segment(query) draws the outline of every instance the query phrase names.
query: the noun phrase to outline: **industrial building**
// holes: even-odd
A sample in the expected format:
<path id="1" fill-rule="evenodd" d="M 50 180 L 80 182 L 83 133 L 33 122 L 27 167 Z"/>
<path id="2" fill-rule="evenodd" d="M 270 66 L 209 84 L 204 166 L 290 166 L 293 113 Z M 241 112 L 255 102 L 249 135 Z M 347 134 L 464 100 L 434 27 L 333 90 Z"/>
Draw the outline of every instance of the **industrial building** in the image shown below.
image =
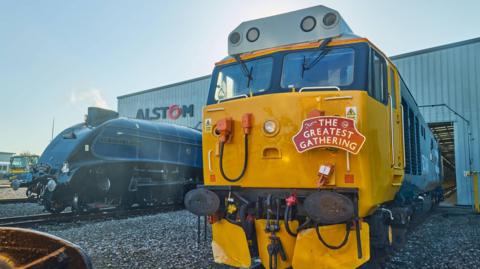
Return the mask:
<path id="1" fill-rule="evenodd" d="M 3 175 L 8 172 L 7 171 L 9 166 L 10 159 L 14 154 L 15 153 L 7 152 L 0 152 L 0 179 L 3 178 Z"/>
<path id="2" fill-rule="evenodd" d="M 9 162 L 11 157 L 16 153 L 6 152 L 0 152 L 0 162 Z"/>
<path id="3" fill-rule="evenodd" d="M 419 105 L 426 120 L 440 142 L 443 159 L 443 171 L 446 177 L 457 184 L 457 205 L 472 205 L 473 198 L 472 177 L 466 175 L 466 171 L 480 171 L 480 117 L 478 112 L 480 101 L 480 37 L 469 40 L 463 41 L 417 51 L 391 57 L 399 69 L 402 76 Z M 201 111 L 206 102 L 210 81 L 210 76 L 204 76 L 190 80 L 126 95 L 118 97 L 118 111 L 120 116 L 170 122 L 194 128 L 201 122 Z"/>
<path id="4" fill-rule="evenodd" d="M 118 97 L 118 111 L 119 115 L 124 117 L 142 119 L 163 122 L 168 122 L 190 127 L 194 128 L 198 127 L 202 117 L 202 108 L 206 103 L 207 96 L 210 82 L 210 76 L 204 76 L 198 78 L 160 87 L 146 90 Z"/>
<path id="5" fill-rule="evenodd" d="M 448 177 L 448 168 L 453 166 L 457 189 L 457 204 L 462 205 L 471 205 L 473 198 L 472 177 L 466 176 L 465 171 L 480 171 L 480 118 L 479 114 L 480 94 L 480 38 L 468 40 L 422 50 L 391 57 L 397 66 L 403 78 L 409 87 L 416 101 L 421 107 L 421 112 L 440 142 L 444 163 L 444 173 Z"/>

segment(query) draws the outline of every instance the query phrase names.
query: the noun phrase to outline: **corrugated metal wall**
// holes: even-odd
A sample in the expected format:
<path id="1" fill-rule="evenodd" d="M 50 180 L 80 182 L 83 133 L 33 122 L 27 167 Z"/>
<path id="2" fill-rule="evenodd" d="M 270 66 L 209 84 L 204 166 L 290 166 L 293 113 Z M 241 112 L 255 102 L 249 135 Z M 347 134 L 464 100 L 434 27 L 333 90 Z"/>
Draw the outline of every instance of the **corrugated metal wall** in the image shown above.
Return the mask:
<path id="1" fill-rule="evenodd" d="M 210 84 L 210 75 L 157 88 L 118 97 L 118 111 L 120 116 L 131 118 L 143 118 L 138 116 L 139 114 L 146 119 L 154 121 L 167 122 L 173 123 L 194 128 L 201 121 L 202 115 L 202 107 L 206 104 L 206 100 Z M 189 113 L 185 113 L 185 117 L 181 116 L 176 119 L 169 118 L 167 108 L 173 105 L 177 105 L 181 108 L 185 106 L 189 107 L 193 104 L 193 116 Z"/>
<path id="2" fill-rule="evenodd" d="M 0 152 L 0 162 L 9 162 L 10 160 L 10 156 L 11 158 L 14 154 L 15 153 L 4 152 Z"/>
<path id="3" fill-rule="evenodd" d="M 464 171 L 470 170 L 469 159 L 469 149 L 471 153 L 473 170 L 480 171 L 480 57 L 480 38 L 479 38 L 392 57 L 401 74 L 419 105 L 446 104 L 461 115 L 471 122 L 471 136 L 474 140 L 469 144 L 468 128 L 465 121 L 444 107 L 438 107 L 420 108 L 427 122 L 443 122 L 454 121 L 455 154 L 457 187 L 457 198 L 458 204 L 465 205 L 473 204 L 472 178 L 464 176 Z"/>

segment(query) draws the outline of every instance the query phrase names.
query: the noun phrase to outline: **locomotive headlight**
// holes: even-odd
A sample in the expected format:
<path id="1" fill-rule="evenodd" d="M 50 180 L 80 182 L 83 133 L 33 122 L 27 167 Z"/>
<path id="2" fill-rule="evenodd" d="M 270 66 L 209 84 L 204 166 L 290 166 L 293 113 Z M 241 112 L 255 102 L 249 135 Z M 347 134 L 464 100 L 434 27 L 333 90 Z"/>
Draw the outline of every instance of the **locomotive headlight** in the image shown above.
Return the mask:
<path id="1" fill-rule="evenodd" d="M 241 40 L 241 36 L 240 33 L 236 32 L 232 32 L 229 36 L 229 38 L 228 38 L 230 43 L 234 46 L 238 46 L 239 45 Z"/>
<path id="2" fill-rule="evenodd" d="M 53 192 L 55 189 L 57 185 L 58 184 L 54 181 L 56 180 L 50 179 L 47 184 L 47 187 L 48 191 Z"/>
<path id="3" fill-rule="evenodd" d="M 322 21 L 325 27 L 326 26 L 328 28 L 335 26 L 338 21 L 338 17 L 335 13 L 331 12 L 329 12 L 324 16 Z"/>
<path id="4" fill-rule="evenodd" d="M 70 165 L 66 162 L 65 162 L 62 167 L 61 170 L 62 173 L 68 173 L 70 171 L 69 166 Z"/>
<path id="5" fill-rule="evenodd" d="M 264 122 L 264 124 L 263 128 L 264 132 L 268 135 L 274 135 L 278 130 L 278 125 L 275 121 L 271 120 L 268 120 Z"/>
<path id="6" fill-rule="evenodd" d="M 303 18 L 300 24 L 300 28 L 305 32 L 309 32 L 313 30 L 315 28 L 316 24 L 317 23 L 315 18 L 312 16 L 308 16 L 304 18 Z"/>
<path id="7" fill-rule="evenodd" d="M 250 28 L 247 32 L 246 37 L 249 42 L 255 42 L 259 37 L 260 33 L 258 29 L 259 28 L 254 27 L 252 28 Z"/>

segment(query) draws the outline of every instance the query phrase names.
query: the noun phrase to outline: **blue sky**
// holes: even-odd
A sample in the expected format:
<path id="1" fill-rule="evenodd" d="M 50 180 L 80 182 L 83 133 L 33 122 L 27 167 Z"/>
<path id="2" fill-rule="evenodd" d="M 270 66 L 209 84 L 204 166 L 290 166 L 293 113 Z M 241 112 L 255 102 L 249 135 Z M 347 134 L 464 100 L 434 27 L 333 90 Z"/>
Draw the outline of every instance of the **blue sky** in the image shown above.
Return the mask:
<path id="1" fill-rule="evenodd" d="M 40 154 L 50 141 L 52 120 L 55 116 L 55 133 L 82 120 L 88 106 L 95 105 L 116 109 L 116 96 L 209 74 L 215 62 L 227 55 L 226 39 L 229 32 L 243 21 L 322 4 L 338 10 L 356 34 L 369 38 L 388 55 L 394 55 L 480 36 L 480 1 L 335 1 L 267 0 L 219 1 L 215 0 L 195 1 L 129 1 L 119 0 L 49 1 L 12 1 L 2 0 L 0 4 L 0 151 L 22 152 L 28 151 Z"/>

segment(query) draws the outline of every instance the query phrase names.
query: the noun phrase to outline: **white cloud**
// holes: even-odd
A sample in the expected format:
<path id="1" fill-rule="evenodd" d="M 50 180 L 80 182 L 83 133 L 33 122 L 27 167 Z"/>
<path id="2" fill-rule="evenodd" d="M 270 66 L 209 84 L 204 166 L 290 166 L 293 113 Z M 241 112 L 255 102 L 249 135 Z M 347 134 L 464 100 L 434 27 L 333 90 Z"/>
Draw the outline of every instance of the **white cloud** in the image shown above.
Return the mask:
<path id="1" fill-rule="evenodd" d="M 93 106 L 108 109 L 109 107 L 107 103 L 102 94 L 101 90 L 97 89 L 89 89 L 87 90 L 77 91 L 71 92 L 69 100 L 71 104 L 75 105 L 79 107 L 89 106 Z"/>

